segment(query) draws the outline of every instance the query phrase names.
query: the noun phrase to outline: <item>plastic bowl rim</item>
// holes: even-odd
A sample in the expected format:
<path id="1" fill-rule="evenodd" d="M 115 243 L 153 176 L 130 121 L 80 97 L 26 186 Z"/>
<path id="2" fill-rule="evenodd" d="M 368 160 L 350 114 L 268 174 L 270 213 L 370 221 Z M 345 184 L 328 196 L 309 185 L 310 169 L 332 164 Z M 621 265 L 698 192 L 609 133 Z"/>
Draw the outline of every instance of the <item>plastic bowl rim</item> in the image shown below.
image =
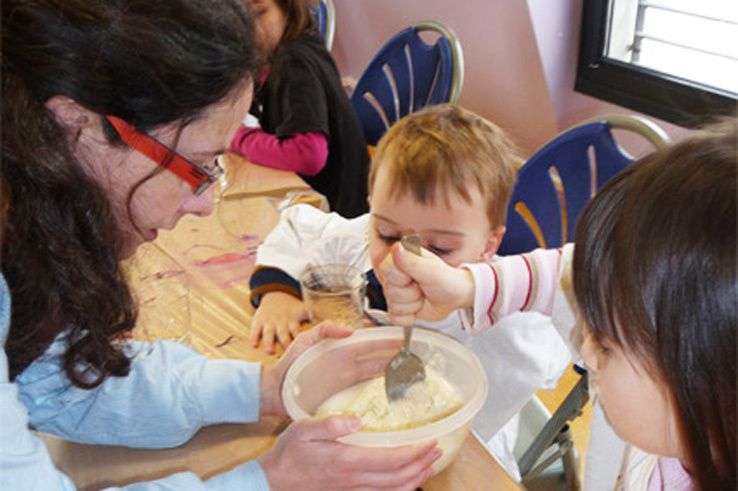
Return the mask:
<path id="1" fill-rule="evenodd" d="M 460 409 L 441 419 L 426 425 L 404 430 L 383 432 L 367 431 L 359 431 L 340 438 L 343 442 L 364 446 L 380 446 L 387 447 L 400 446 L 430 439 L 435 435 L 439 436 L 449 434 L 464 425 L 471 422 L 483 405 L 488 393 L 488 381 L 482 365 L 475 353 L 454 337 L 430 328 L 414 327 L 414 338 L 419 331 L 421 337 L 442 338 L 448 340 L 454 351 L 464 355 L 464 359 L 476 368 L 480 379 L 478 383 L 480 390 L 475 390 L 471 397 Z M 314 417 L 305 411 L 288 395 L 290 384 L 299 370 L 321 353 L 348 345 L 355 344 L 357 335 L 370 341 L 384 339 L 389 332 L 401 336 L 403 328 L 398 326 L 383 326 L 359 329 L 347 338 L 323 340 L 309 348 L 296 359 L 288 369 L 284 379 L 282 390 L 282 401 L 289 416 L 294 420 Z"/>

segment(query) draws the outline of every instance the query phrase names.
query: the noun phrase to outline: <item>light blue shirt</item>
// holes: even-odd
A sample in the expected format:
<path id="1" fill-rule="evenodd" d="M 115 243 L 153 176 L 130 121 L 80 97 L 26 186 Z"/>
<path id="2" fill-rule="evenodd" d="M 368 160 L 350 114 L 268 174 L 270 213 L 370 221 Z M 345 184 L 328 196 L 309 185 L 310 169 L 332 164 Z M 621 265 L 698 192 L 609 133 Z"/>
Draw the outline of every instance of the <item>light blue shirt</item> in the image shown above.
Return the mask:
<path id="1" fill-rule="evenodd" d="M 172 447 L 187 442 L 202 426 L 219 423 L 245 423 L 258 421 L 259 415 L 259 397 L 260 365 L 232 360 L 210 360 L 177 343 L 161 342 L 152 345 L 136 342 L 130 344 L 131 353 L 136 353 L 128 377 L 111 377 L 93 390 L 83 390 L 71 384 L 59 362 L 64 351 L 64 334 L 60 335 L 44 354 L 20 374 L 13 383 L 9 382 L 8 361 L 4 348 L 9 329 L 10 311 L 9 292 L 4 277 L 0 275 L 0 383 L 0 490 L 75 490 L 74 482 L 55 468 L 43 443 L 28 427 L 76 442 L 148 448 Z M 254 460 L 203 482 L 192 472 L 182 472 L 157 480 L 114 489 L 145 491 L 160 490 L 268 490 L 269 486 L 261 466 Z"/>

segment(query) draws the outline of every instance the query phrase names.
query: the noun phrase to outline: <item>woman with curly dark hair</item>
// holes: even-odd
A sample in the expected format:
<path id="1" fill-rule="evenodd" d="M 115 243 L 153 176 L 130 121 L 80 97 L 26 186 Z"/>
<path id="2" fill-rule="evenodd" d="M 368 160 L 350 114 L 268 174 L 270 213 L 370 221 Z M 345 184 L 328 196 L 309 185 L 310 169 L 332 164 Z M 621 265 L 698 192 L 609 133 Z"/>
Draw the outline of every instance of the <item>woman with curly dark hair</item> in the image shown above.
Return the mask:
<path id="1" fill-rule="evenodd" d="M 297 354 L 322 337 L 346 336 L 348 331 L 326 324 L 301 337 L 276 366 L 269 368 L 234 360 L 209 360 L 176 343 L 160 342 L 147 349 L 117 340 L 134 327 L 137 310 L 119 263 L 142 243 L 156 238 L 158 229 L 171 229 L 184 214 L 208 214 L 214 205 L 210 185 L 221 173 L 216 161 L 250 105 L 252 76 L 257 66 L 251 21 L 241 2 L 204 0 L 7 0 L 2 8 L 2 182 L 1 209 L 2 275 L 0 281 L 0 397 L 0 489 L 70 489 L 73 484 L 53 466 L 43 446 L 28 427 L 80 442 L 155 448 L 181 445 L 203 426 L 216 423 L 257 421 L 261 414 L 286 415 L 279 394 L 284 373 Z M 437 452 L 431 445 L 388 452 L 363 450 L 336 443 L 335 439 L 358 428 L 352 418 L 335 418 L 292 425 L 265 456 L 204 482 L 192 473 L 182 472 L 136 489 L 280 489 L 309 488 L 375 486 L 414 487 L 428 477 Z"/>

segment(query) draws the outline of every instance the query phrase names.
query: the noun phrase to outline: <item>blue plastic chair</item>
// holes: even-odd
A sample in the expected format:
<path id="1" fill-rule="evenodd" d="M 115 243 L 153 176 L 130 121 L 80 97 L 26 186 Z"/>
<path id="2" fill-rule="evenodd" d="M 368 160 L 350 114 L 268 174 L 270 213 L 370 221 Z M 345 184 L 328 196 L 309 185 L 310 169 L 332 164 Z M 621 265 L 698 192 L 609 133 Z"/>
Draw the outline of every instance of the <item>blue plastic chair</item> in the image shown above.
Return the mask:
<path id="1" fill-rule="evenodd" d="M 330 52 L 332 49 L 335 32 L 335 9 L 332 0 L 320 0 L 316 6 L 312 10 L 312 14 L 315 20 L 316 25 L 320 34 L 324 39 L 327 50 Z"/>
<path id="2" fill-rule="evenodd" d="M 601 186 L 635 160 L 617 144 L 611 132 L 612 127 L 637 132 L 658 148 L 668 145 L 668 136 L 657 126 L 646 119 L 627 115 L 611 115 L 587 121 L 561 133 L 535 153 L 519 170 L 508 210 L 507 229 L 498 253 L 502 255 L 524 253 L 539 247 L 547 248 L 559 247 L 572 240 L 577 219 L 583 208 Z"/>
<path id="3" fill-rule="evenodd" d="M 367 144 L 374 145 L 394 121 L 428 105 L 458 102 L 463 82 L 463 56 L 460 44 L 454 32 L 438 22 L 431 21 L 413 25 L 395 34 L 376 54 L 367 66 L 358 80 L 350 98 L 364 130 Z M 424 31 L 433 31 L 441 35 L 433 45 L 426 44 L 418 34 Z"/>
<path id="4" fill-rule="evenodd" d="M 669 145 L 669 138 L 661 128 L 646 119 L 628 115 L 609 115 L 586 121 L 561 133 L 535 153 L 518 171 L 517 181 L 509 205 L 505 236 L 498 251 L 500 255 L 525 253 L 539 247 L 559 247 L 573 240 L 576 221 L 584 207 L 602 185 L 635 160 L 616 143 L 611 130 L 618 129 L 632 131 L 647 139 L 656 149 Z M 574 368 L 581 377 L 562 403 L 539 430 L 525 450 L 519 449 L 518 465 L 524 485 L 531 485 L 537 480 L 550 479 L 546 472 L 553 470 L 567 490 L 579 490 L 578 461 L 567 423 L 579 416 L 588 399 L 587 372 L 574 364 Z"/>

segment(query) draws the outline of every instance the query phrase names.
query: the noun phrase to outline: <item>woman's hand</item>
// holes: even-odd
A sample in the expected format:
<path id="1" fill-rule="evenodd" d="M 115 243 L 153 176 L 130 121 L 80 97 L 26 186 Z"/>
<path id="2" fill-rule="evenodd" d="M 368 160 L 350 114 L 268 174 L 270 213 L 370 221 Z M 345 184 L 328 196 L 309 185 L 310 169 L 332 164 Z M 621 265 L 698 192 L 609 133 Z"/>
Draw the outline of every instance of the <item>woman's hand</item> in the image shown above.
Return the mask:
<path id="1" fill-rule="evenodd" d="M 301 323 L 308 320 L 308 314 L 302 301 L 289 293 L 274 291 L 263 295 L 259 306 L 255 311 L 252 321 L 249 341 L 253 347 L 258 346 L 260 339 L 264 351 L 269 354 L 275 354 L 275 339 L 286 349 L 299 332 Z"/>
<path id="2" fill-rule="evenodd" d="M 417 446 L 409 446 L 389 449 L 365 448 L 339 443 L 336 439 L 360 429 L 360 420 L 349 417 L 332 417 L 324 419 L 304 419 L 291 424 L 280 436 L 274 448 L 259 458 L 271 487 L 275 491 L 299 489 L 303 491 L 316 490 L 376 490 L 385 489 L 413 491 L 432 475 L 431 466 L 442 454 L 434 443 Z"/>
<path id="3" fill-rule="evenodd" d="M 379 268 L 378 277 L 382 284 L 391 322 L 400 325 L 411 325 L 418 319 L 433 321 L 444 319 L 455 310 L 472 306 L 474 298 L 474 279 L 468 270 L 451 266 L 435 255 L 423 248 L 420 256 L 409 253 L 398 243 L 393 245 L 391 254 L 387 255 Z"/>
<path id="4" fill-rule="evenodd" d="M 311 346 L 324 339 L 331 338 L 343 338 L 352 334 L 353 330 L 330 321 L 325 321 L 312 328 L 299 334 L 289 346 L 276 365 L 262 368 L 260 398 L 261 414 L 267 414 L 281 416 L 288 416 L 281 400 L 281 392 L 282 384 L 288 368 L 298 356 Z"/>

